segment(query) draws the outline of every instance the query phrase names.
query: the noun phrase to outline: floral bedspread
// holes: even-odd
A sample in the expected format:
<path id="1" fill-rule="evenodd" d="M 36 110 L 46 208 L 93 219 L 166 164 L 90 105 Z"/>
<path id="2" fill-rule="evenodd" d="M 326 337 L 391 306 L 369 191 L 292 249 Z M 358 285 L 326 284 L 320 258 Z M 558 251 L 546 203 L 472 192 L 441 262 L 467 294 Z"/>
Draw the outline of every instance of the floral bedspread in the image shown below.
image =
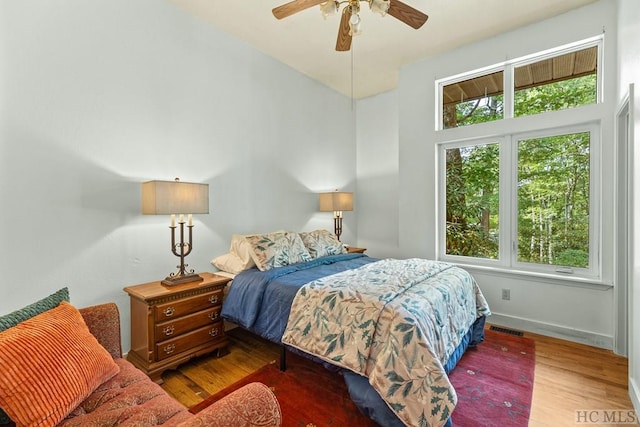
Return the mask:
<path id="1" fill-rule="evenodd" d="M 299 290 L 294 300 L 283 342 L 332 363 L 368 377 L 371 384 L 402 421 L 408 426 L 441 426 L 448 420 L 457 402 L 457 396 L 444 370 L 443 366 L 477 317 L 491 314 L 486 301 L 472 276 L 464 270 L 447 263 L 418 259 L 397 260 L 387 259 L 310 282 Z"/>

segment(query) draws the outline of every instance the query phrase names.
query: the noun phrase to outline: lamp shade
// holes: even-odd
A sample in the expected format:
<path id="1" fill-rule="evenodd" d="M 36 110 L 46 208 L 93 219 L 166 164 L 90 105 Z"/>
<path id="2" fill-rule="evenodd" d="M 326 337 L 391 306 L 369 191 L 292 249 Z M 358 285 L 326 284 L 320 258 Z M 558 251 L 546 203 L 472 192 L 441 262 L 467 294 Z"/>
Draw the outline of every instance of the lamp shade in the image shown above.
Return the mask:
<path id="1" fill-rule="evenodd" d="M 151 181 L 142 183 L 142 213 L 151 215 L 174 214 L 205 214 L 209 213 L 209 193 L 208 184 L 204 184 L 183 182 L 177 181 Z"/>
<path id="2" fill-rule="evenodd" d="M 353 192 L 337 192 L 323 193 L 319 193 L 319 205 L 320 211 L 325 212 L 348 211 L 353 211 Z"/>

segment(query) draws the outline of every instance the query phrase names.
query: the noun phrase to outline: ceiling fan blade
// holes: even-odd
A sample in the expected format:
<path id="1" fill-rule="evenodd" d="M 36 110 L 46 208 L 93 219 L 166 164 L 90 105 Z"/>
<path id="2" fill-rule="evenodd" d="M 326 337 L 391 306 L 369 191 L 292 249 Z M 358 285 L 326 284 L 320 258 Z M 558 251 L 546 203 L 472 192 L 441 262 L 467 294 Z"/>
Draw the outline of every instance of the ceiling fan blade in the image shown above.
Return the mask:
<path id="1" fill-rule="evenodd" d="M 349 7 L 345 7 L 343 11 L 338 32 L 335 51 L 349 51 L 351 47 L 352 37 L 350 33 L 350 29 L 349 20 L 351 15 Z"/>
<path id="2" fill-rule="evenodd" d="M 278 19 L 282 19 L 289 16 L 301 11 L 307 9 L 325 2 L 327 0 L 294 0 L 290 2 L 277 7 L 272 10 L 273 15 Z"/>
<path id="3" fill-rule="evenodd" d="M 417 30 L 428 20 L 428 15 L 427 15 L 412 7 L 398 0 L 390 0 L 390 5 L 387 13 Z"/>

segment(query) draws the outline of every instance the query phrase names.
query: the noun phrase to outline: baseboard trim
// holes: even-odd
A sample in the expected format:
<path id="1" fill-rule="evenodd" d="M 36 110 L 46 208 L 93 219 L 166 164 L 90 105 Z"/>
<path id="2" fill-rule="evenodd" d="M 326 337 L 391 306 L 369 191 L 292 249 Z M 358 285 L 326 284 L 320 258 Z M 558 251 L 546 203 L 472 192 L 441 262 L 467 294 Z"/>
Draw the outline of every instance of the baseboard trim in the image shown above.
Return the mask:
<path id="1" fill-rule="evenodd" d="M 531 320 L 497 313 L 493 313 L 488 319 L 488 323 L 510 328 L 567 340 L 609 350 L 613 350 L 613 337 L 581 330 L 573 329 L 551 324 Z"/>
<path id="2" fill-rule="evenodd" d="M 629 377 L 629 395 L 635 410 L 637 416 L 640 420 L 640 385 L 636 382 L 634 378 Z"/>

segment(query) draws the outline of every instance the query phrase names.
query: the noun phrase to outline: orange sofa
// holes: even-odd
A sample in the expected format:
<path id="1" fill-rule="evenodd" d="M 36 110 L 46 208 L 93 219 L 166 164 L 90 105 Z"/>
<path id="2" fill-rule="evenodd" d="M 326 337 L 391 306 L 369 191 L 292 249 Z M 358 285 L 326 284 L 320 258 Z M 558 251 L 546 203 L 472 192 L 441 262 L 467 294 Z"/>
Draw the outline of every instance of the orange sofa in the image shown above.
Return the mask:
<path id="1" fill-rule="evenodd" d="M 116 305 L 111 303 L 78 309 L 91 333 L 113 358 L 119 369 L 115 375 L 100 385 L 76 408 L 57 425 L 66 427 L 79 426 L 178 426 L 182 427 L 195 426 L 245 427 L 254 426 L 280 426 L 282 417 L 279 404 L 273 392 L 262 383 L 251 383 L 211 405 L 195 415 L 190 413 L 186 408 L 167 394 L 160 386 L 122 357 L 119 313 Z"/>

